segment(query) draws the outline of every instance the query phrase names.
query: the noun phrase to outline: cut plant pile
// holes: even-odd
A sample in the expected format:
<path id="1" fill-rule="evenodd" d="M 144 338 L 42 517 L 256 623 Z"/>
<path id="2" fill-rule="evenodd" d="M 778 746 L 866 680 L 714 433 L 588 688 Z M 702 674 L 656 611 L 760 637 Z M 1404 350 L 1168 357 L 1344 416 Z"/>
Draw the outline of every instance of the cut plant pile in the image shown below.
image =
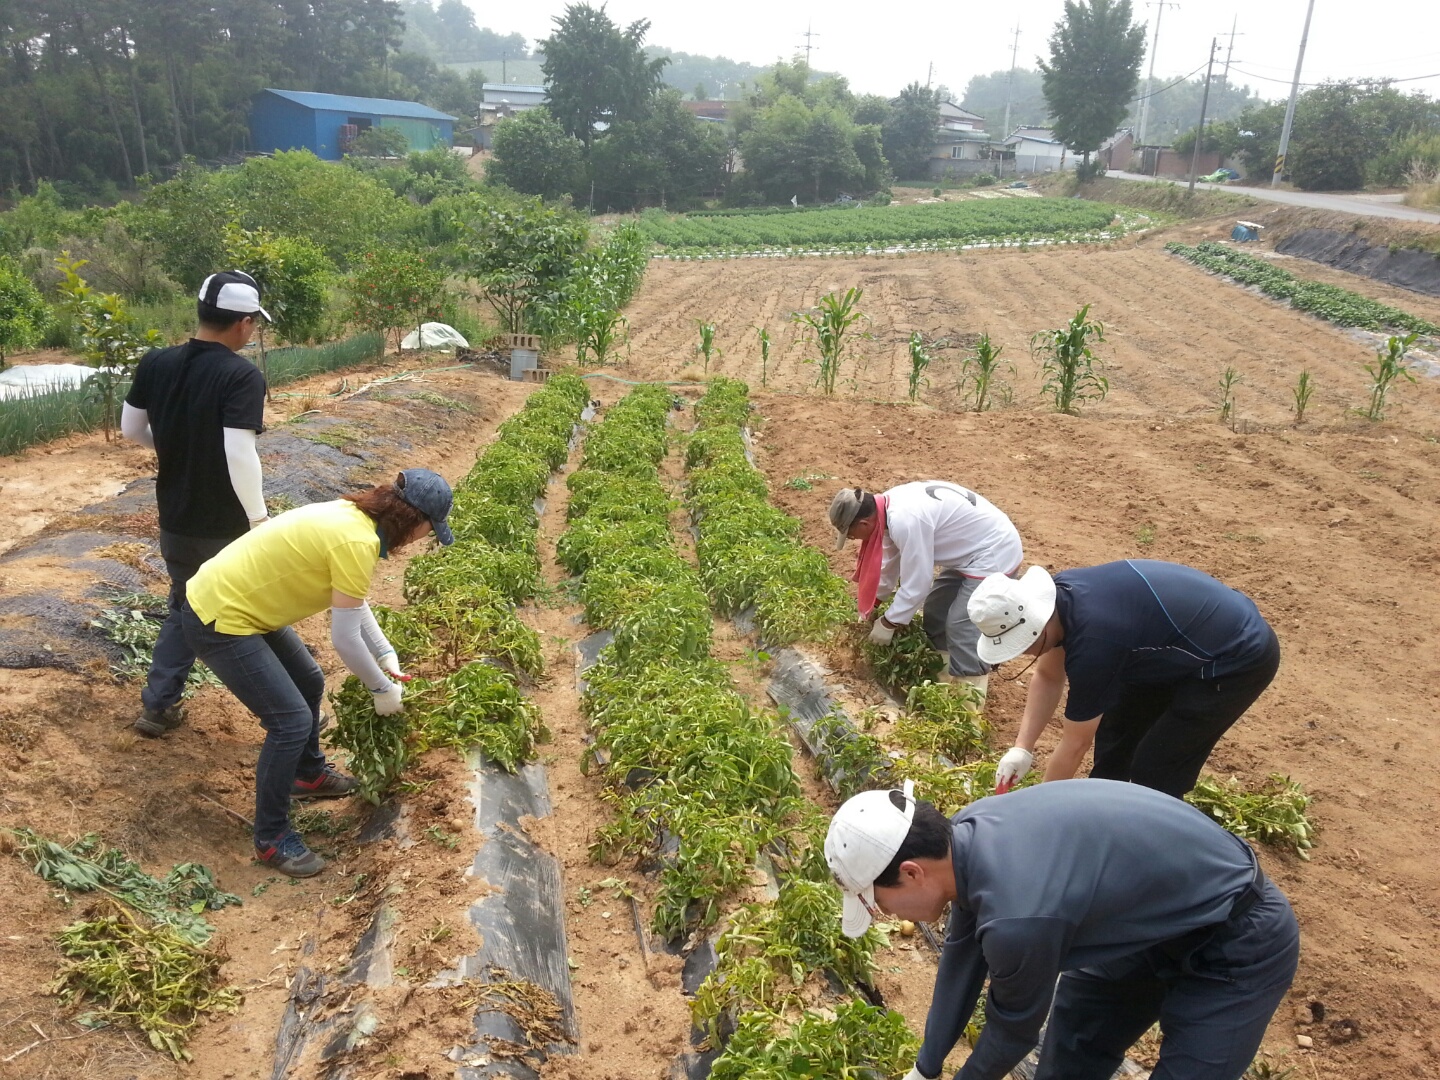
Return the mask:
<path id="1" fill-rule="evenodd" d="M 445 550 L 411 559 L 405 574 L 406 606 L 402 609 L 377 608 L 377 618 L 403 661 L 418 673 L 407 687 L 405 710 L 391 717 L 375 714 L 369 691 L 352 675 L 332 697 L 337 722 L 330 740 L 350 752 L 349 764 L 364 797 L 376 805 L 399 780 L 414 756 L 436 746 L 451 746 L 463 752 L 475 746 L 510 772 L 531 757 L 545 733 L 538 711 L 522 694 L 523 679 L 541 673 L 541 648 L 537 634 L 517 618 L 513 605 L 532 596 L 538 584 L 536 500 L 543 494 L 550 474 L 566 461 L 569 440 L 589 397 L 579 377 L 560 373 L 527 400 L 525 408 L 500 426 L 497 440 L 481 453 L 467 476 L 457 485 L 450 522 L 457 542 Z"/>
<path id="2" fill-rule="evenodd" d="M 756 882 L 762 851 L 781 879 L 778 904 L 749 906 L 716 946 L 726 958 L 697 993 L 694 1016 L 715 1034 L 739 1020 L 746 1033 L 717 1059 L 712 1075 L 779 1076 L 798 1053 L 826 1060 L 825 1075 L 852 1075 L 862 1068 L 897 1073 L 915 1045 L 902 1020 L 844 995 L 834 1012 L 797 1012 L 798 1005 L 826 995 L 821 972 L 834 971 L 855 982 L 868 982 L 878 932 L 852 943 L 839 934 L 839 899 L 822 855 L 826 817 L 804 799 L 777 716 L 752 709 L 733 687 L 726 666 L 711 656 L 712 622 L 700 575 L 678 550 L 668 521 L 675 506 L 662 485 L 657 468 L 667 452 L 666 426 L 673 399 L 660 387 L 646 386 L 626 396 L 588 437 L 582 467 L 570 479 L 572 525 L 557 546 L 561 564 L 581 578 L 580 595 L 589 624 L 614 635 L 588 672 L 582 707 L 596 734 L 588 765 L 601 763 L 617 819 L 596 830 L 592 854 L 604 862 L 632 855 L 660 869 L 654 928 L 671 941 L 697 936 L 720 919 L 725 898 Z M 723 389 L 706 407 L 722 413 Z M 708 560 L 717 569 L 722 548 L 716 546 Z"/>
<path id="3" fill-rule="evenodd" d="M 805 213 L 690 217 L 672 217 L 653 211 L 642 216 L 641 227 L 647 237 L 672 256 L 705 258 L 746 253 L 866 252 L 881 249 L 939 250 L 980 244 L 999 245 L 1104 239 L 1124 233 L 1130 224 L 1118 223 L 1115 207 L 1080 200 L 1035 198 L 900 206 L 817 210 Z"/>
<path id="4" fill-rule="evenodd" d="M 1440 334 L 1440 326 L 1337 286 L 1299 278 L 1265 260 L 1238 251 L 1218 242 L 1204 242 L 1192 247 L 1176 242 L 1166 243 L 1166 250 L 1208 270 L 1242 284 L 1255 286 L 1268 296 L 1287 301 L 1294 307 L 1343 327 L 1357 327 L 1377 332 L 1385 330 L 1433 335 Z"/>
<path id="5" fill-rule="evenodd" d="M 68 847 L 23 828 L 13 830 L 20 858 L 45 880 L 79 893 L 100 892 L 107 897 L 87 910 L 86 917 L 58 931 L 57 942 L 65 960 L 52 988 L 69 1006 L 91 1006 L 77 1018 L 82 1027 L 97 1027 L 112 1023 L 130 1024 L 145 1032 L 153 1047 L 179 1060 L 190 1058 L 184 1044 L 204 1013 L 234 1010 L 241 995 L 223 985 L 220 970 L 227 957 L 218 949 L 207 947 L 215 929 L 201 913 L 241 903 L 238 897 L 217 888 L 212 872 L 205 866 L 189 863 L 175 866 L 162 882 L 144 872 L 116 848 L 102 849 L 99 838 L 90 834 Z"/>

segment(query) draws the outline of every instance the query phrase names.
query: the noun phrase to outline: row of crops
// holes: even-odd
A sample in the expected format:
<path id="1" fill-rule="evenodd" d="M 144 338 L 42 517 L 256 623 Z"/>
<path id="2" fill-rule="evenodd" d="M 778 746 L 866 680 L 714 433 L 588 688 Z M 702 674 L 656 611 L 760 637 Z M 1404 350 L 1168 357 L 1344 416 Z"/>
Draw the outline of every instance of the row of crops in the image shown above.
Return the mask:
<path id="1" fill-rule="evenodd" d="M 538 710 L 522 693 L 522 680 L 542 672 L 540 637 L 515 615 L 515 605 L 533 597 L 540 579 L 537 551 L 538 516 L 535 507 L 552 473 L 567 460 L 570 439 L 589 397 L 583 379 L 562 373 L 528 399 L 523 409 L 499 426 L 497 440 L 483 451 L 466 477 L 457 485 L 450 522 L 457 541 L 451 548 L 411 559 L 404 577 L 405 608 L 377 608 L 377 618 L 406 665 L 418 675 L 407 686 L 405 711 L 390 717 L 375 714 L 368 689 L 351 676 L 334 697 L 336 724 L 331 740 L 349 752 L 349 764 L 364 797 L 377 804 L 417 754 L 441 745 L 465 752 L 478 746 L 491 760 L 510 771 L 531 757 L 544 729 Z"/>
<path id="2" fill-rule="evenodd" d="M 1292 307 L 1327 320 L 1341 327 L 1356 327 L 1372 331 L 1411 332 L 1429 335 L 1440 334 L 1440 326 L 1340 287 L 1300 278 L 1266 260 L 1239 251 L 1221 243 L 1207 241 L 1194 246 L 1174 242 L 1166 243 L 1166 250 L 1209 271 L 1226 277 L 1238 283 L 1255 287 L 1269 297 L 1290 302 Z"/>
<path id="3" fill-rule="evenodd" d="M 829 209 L 791 214 L 696 218 L 646 215 L 639 226 L 648 238 L 671 256 L 708 255 L 753 252 L 785 253 L 790 252 L 937 249 L 984 244 L 997 245 L 1104 239 L 1124 231 L 1114 207 L 1084 200 L 1038 198 L 846 209 Z"/>
<path id="4" fill-rule="evenodd" d="M 901 1019 L 855 997 L 838 1003 L 832 1012 L 794 1014 L 804 984 L 829 969 L 850 982 L 867 980 L 879 933 L 852 942 L 839 932 L 838 901 L 822 856 L 825 817 L 802 797 L 787 741 L 774 714 L 754 710 L 735 690 L 725 665 L 711 655 L 712 620 L 701 576 L 679 550 L 669 522 L 676 505 L 661 481 L 658 468 L 669 448 L 670 394 L 659 387 L 642 387 L 617 404 L 587 440 L 582 466 L 571 478 L 571 527 L 559 543 L 559 558 L 581 580 L 580 594 L 590 626 L 611 630 L 614 638 L 589 670 L 582 705 L 596 735 L 591 766 L 603 761 L 606 799 L 615 807 L 615 819 L 595 832 L 594 855 L 607 862 L 630 855 L 660 866 L 654 929 L 672 941 L 715 924 L 725 899 L 754 882 L 758 863 L 770 864 L 780 880 L 775 902 L 742 906 L 717 944 L 718 966 L 696 994 L 695 1019 L 717 1037 L 724 1017 L 739 1024 L 709 1074 L 716 1080 L 784 1076 L 797 1055 L 824 1067 L 814 1075 L 854 1075 L 862 1067 L 895 1076 L 909 1066 L 916 1044 Z"/>

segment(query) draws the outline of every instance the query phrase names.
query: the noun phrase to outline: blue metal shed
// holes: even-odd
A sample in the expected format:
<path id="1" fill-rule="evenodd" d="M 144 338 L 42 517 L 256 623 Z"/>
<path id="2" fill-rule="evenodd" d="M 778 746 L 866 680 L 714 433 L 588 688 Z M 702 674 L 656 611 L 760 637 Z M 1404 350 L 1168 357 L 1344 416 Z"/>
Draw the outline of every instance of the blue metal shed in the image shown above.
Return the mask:
<path id="1" fill-rule="evenodd" d="M 295 149 L 308 149 L 324 160 L 339 160 L 347 150 L 350 138 L 372 127 L 392 128 L 403 132 L 412 151 L 452 145 L 454 117 L 416 102 L 270 89 L 259 91 L 252 103 L 250 118 L 251 149 L 264 153 Z"/>

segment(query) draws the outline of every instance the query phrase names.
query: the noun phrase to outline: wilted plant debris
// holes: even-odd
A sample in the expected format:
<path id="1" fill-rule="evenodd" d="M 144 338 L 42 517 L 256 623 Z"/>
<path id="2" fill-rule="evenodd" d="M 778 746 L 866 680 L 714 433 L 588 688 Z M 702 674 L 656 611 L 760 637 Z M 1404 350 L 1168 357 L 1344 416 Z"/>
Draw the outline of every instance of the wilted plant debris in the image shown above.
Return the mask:
<path id="1" fill-rule="evenodd" d="M 1302 859 L 1308 859 L 1313 829 L 1305 815 L 1310 799 L 1299 785 L 1285 776 L 1272 774 L 1255 789 L 1249 790 L 1235 777 L 1222 781 L 1212 776 L 1202 776 L 1186 800 L 1211 816 L 1227 830 L 1242 838 L 1290 849 Z"/>
<path id="2" fill-rule="evenodd" d="M 238 991 L 221 985 L 220 968 L 228 958 L 222 951 L 200 946 L 182 936 L 174 927 L 158 923 L 148 928 L 112 899 L 95 904 L 84 919 L 59 931 L 58 944 L 66 959 L 52 990 L 74 1008 L 90 1007 L 76 1018 L 81 1025 L 94 1027 L 112 1023 L 131 1024 L 146 1033 L 152 1046 L 178 1060 L 190 1059 L 184 1045 L 203 1013 L 233 1011 L 242 999 Z"/>

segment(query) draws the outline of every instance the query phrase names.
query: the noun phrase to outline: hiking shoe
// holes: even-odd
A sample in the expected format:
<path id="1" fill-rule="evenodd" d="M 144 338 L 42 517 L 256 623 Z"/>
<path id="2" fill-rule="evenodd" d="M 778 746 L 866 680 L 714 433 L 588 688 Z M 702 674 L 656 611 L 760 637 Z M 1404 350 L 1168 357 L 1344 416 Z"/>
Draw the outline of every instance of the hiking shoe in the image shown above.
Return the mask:
<path id="1" fill-rule="evenodd" d="M 264 846 L 256 845 L 256 860 L 289 877 L 302 878 L 314 876 L 325 868 L 326 860 L 311 850 L 296 832 L 289 831 L 273 843 Z"/>
<path id="2" fill-rule="evenodd" d="M 158 712 L 147 707 L 143 709 L 141 717 L 134 722 L 133 727 L 139 734 L 152 738 L 159 737 L 181 726 L 186 721 L 186 711 L 183 703 L 176 703 Z"/>
<path id="3" fill-rule="evenodd" d="M 324 770 L 318 777 L 308 780 L 296 777 L 292 784 L 291 798 L 301 797 L 316 798 L 331 798 L 349 796 L 358 786 L 358 782 L 352 777 L 340 771 L 333 765 L 327 763 Z"/>

